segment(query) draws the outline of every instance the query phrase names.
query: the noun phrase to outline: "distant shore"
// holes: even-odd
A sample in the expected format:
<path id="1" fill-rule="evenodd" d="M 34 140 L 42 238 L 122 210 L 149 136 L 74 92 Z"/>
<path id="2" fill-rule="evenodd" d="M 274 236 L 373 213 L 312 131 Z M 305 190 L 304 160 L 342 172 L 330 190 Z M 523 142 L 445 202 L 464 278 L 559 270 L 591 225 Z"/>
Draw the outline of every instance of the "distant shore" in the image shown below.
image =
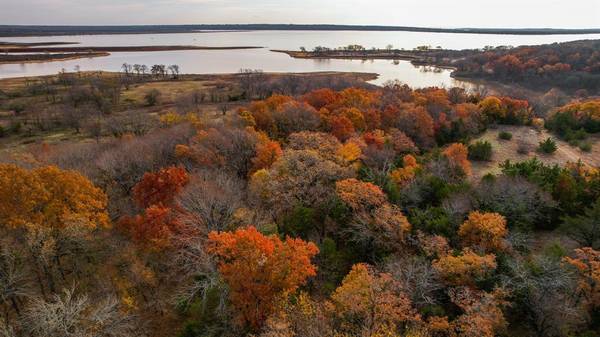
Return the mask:
<path id="1" fill-rule="evenodd" d="M 0 37 L 35 36 L 97 35 L 104 34 L 155 34 L 204 32 L 209 31 L 253 31 L 257 30 L 300 31 L 397 31 L 443 33 L 479 34 L 526 35 L 587 34 L 600 34 L 600 28 L 580 29 L 527 28 L 447 28 L 425 27 L 397 26 L 363 25 L 340 25 L 318 24 L 314 25 L 294 24 L 198 24 L 196 25 L 144 25 L 122 26 L 39 26 L 17 25 L 0 25 Z"/>
<path id="2" fill-rule="evenodd" d="M 174 46 L 96 46 L 74 47 L 49 47 L 51 48 L 39 47 L 11 48 L 4 51 L 8 53 L 22 53 L 29 52 L 33 53 L 37 52 L 41 53 L 72 52 L 144 52 L 167 51 L 196 50 L 229 50 L 252 49 L 259 49 L 264 47 L 256 46 L 241 46 L 219 47 L 198 46 L 180 45 Z"/>
<path id="3" fill-rule="evenodd" d="M 72 44 L 65 42 L 57 42 L 53 43 L 45 42 L 19 45 L 14 43 L 6 42 L 0 45 L 1 52 L 0 57 L 0 64 L 29 63 L 39 63 L 57 61 L 62 61 L 85 58 L 109 56 L 111 52 L 146 52 L 169 51 L 198 50 L 229 50 L 252 49 L 258 49 L 263 47 L 245 46 L 221 47 L 189 46 L 109 46 L 96 47 L 92 46 L 86 47 L 36 47 L 38 46 L 61 45 Z"/>
<path id="4" fill-rule="evenodd" d="M 41 63 L 59 61 L 65 61 L 78 59 L 85 58 L 91 58 L 107 56 L 111 54 L 107 52 L 91 52 L 89 53 L 78 53 L 56 54 L 18 54 L 14 55 L 10 54 L 0 54 L 0 64 L 29 63 Z"/>

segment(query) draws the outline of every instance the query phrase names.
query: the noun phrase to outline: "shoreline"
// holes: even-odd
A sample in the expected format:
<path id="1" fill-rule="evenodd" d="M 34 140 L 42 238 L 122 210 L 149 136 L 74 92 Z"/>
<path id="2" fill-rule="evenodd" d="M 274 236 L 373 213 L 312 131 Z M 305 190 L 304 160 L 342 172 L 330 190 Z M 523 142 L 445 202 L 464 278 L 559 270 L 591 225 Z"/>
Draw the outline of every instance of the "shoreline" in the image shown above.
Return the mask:
<path id="1" fill-rule="evenodd" d="M 200 50 L 231 50 L 254 49 L 260 49 L 265 48 L 260 46 L 234 46 L 216 47 L 202 46 L 180 45 L 176 45 L 172 46 L 100 46 L 78 47 L 56 47 L 44 48 L 38 47 L 26 48 L 11 48 L 5 51 L 8 53 L 25 53 L 36 52 L 40 53 L 63 52 L 145 52 L 168 51 Z"/>
<path id="2" fill-rule="evenodd" d="M 64 54 L 43 54 L 11 55 L 0 55 L 0 65 L 5 64 L 16 64 L 39 63 L 44 63 L 73 60 L 85 58 L 92 58 L 110 56 L 111 54 L 107 52 L 94 52 L 92 53 L 86 53 Z"/>
<path id="3" fill-rule="evenodd" d="M 190 24 L 186 25 L 152 25 L 88 26 L 83 25 L 75 26 L 51 26 L 29 25 L 0 25 L 0 37 L 51 36 L 134 34 L 157 34 L 207 32 L 219 31 L 223 32 L 238 31 L 360 31 L 394 31 L 440 33 L 510 35 L 571 35 L 600 34 L 600 28 L 575 29 L 557 28 L 452 28 L 430 27 L 398 26 L 364 25 L 307 24 Z"/>
<path id="4" fill-rule="evenodd" d="M 331 50 L 318 53 L 306 51 L 300 51 L 280 50 L 272 49 L 271 52 L 282 53 L 294 58 L 301 59 L 337 59 L 360 60 L 381 60 L 404 61 L 408 61 L 415 66 L 429 66 L 443 69 L 456 70 L 456 67 L 451 66 L 444 64 L 440 64 L 430 61 L 432 52 L 457 52 L 453 50 L 438 50 L 416 51 L 404 51 L 396 50 L 388 51 L 384 50 L 342 51 Z"/>
<path id="5" fill-rule="evenodd" d="M 338 75 L 341 76 L 353 76 L 361 79 L 366 82 L 369 82 L 377 79 L 380 75 L 376 73 L 360 72 L 326 71 L 317 71 L 315 72 L 265 72 L 264 74 L 269 77 L 277 77 L 290 76 L 307 77 L 330 76 Z M 166 79 L 160 78 L 149 82 L 182 81 L 215 80 L 230 80 L 244 76 L 244 74 L 236 73 L 218 73 L 196 74 L 190 73 L 192 74 L 179 74 L 177 79 Z M 3 82 L 7 82 L 23 80 L 39 79 L 56 77 L 58 74 L 53 74 L 49 75 L 29 76 L 21 76 L 0 78 L 0 88 Z M 98 70 L 97 71 L 91 70 L 93 71 L 82 71 L 81 74 L 102 74 L 108 76 L 122 76 L 124 73 Z M 66 74 L 79 74 L 74 72 L 66 72 Z M 150 74 L 144 76 L 151 78 Z"/>

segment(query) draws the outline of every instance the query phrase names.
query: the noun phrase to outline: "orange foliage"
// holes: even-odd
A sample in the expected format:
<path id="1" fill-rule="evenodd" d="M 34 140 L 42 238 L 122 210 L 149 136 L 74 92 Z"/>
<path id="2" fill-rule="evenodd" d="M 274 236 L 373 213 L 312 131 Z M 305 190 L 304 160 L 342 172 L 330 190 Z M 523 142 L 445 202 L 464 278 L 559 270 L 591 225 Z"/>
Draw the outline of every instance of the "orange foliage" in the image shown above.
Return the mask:
<path id="1" fill-rule="evenodd" d="M 159 204 L 155 204 L 146 209 L 143 215 L 138 215 L 132 218 L 128 217 L 123 217 L 119 222 L 119 227 L 129 235 L 133 241 L 152 250 L 159 250 L 167 247 L 171 245 L 171 239 L 173 235 L 181 231 L 182 227 L 181 222 L 177 219 L 177 215 L 169 208 Z"/>
<path id="2" fill-rule="evenodd" d="M 478 255 L 468 248 L 465 248 L 459 256 L 447 255 L 433 261 L 432 265 L 442 276 L 446 283 L 455 286 L 474 286 L 476 281 L 489 275 L 496 267 L 495 255 L 491 254 L 482 256 Z"/>
<path id="3" fill-rule="evenodd" d="M 579 278 L 578 283 L 578 290 L 589 309 L 600 308 L 600 251 L 587 247 L 586 248 L 576 249 L 574 258 L 567 257 L 563 260 L 577 269 Z"/>
<path id="4" fill-rule="evenodd" d="M 390 274 L 384 273 L 377 273 L 371 266 L 364 264 L 355 264 L 331 297 L 333 314 L 341 321 L 340 325 L 342 330 L 363 331 L 363 336 L 374 336 L 392 327 L 401 328 L 404 323 L 419 321 L 420 317 L 412 307 L 411 302 L 400 283 L 394 280 Z"/>
<path id="5" fill-rule="evenodd" d="M 446 148 L 443 152 L 443 155 L 447 158 L 449 162 L 452 167 L 461 169 L 464 174 L 469 175 L 471 174 L 471 164 L 468 159 L 468 148 L 464 144 L 458 143 L 453 143 Z"/>
<path id="6" fill-rule="evenodd" d="M 318 110 L 325 108 L 335 103 L 339 99 L 338 94 L 334 91 L 328 88 L 321 89 L 315 90 L 309 93 L 302 96 L 302 100 L 304 101 Z"/>
<path id="7" fill-rule="evenodd" d="M 417 169 L 420 168 L 415 157 L 411 155 L 407 155 L 403 157 L 403 167 L 395 170 L 390 173 L 390 177 L 392 181 L 401 187 L 405 186 L 415 177 Z"/>
<path id="8" fill-rule="evenodd" d="M 345 202 L 350 207 L 355 211 L 370 210 L 383 205 L 386 201 L 386 197 L 382 190 L 377 186 L 371 183 L 363 182 L 353 178 L 336 182 L 336 191 L 341 200 Z"/>
<path id="9" fill-rule="evenodd" d="M 506 242 L 505 240 L 508 233 L 506 226 L 506 219 L 501 215 L 497 213 L 483 213 L 476 211 L 470 213 L 468 218 L 460 227 L 458 233 L 464 246 L 475 246 L 476 247 L 488 252 L 499 251 L 506 248 Z"/>
<path id="10" fill-rule="evenodd" d="M 76 226 L 91 229 L 109 226 L 109 218 L 106 211 L 107 203 L 107 198 L 103 191 L 96 187 L 85 177 L 74 171 L 66 171 L 53 166 L 42 167 L 30 170 L 25 169 L 9 164 L 0 164 L 0 224 L 10 227 L 61 229 L 71 226 Z"/>
<path id="11" fill-rule="evenodd" d="M 453 330 L 457 332 L 458 336 L 471 337 L 493 337 L 498 336 L 501 331 L 506 328 L 507 324 L 504 315 L 502 311 L 502 307 L 508 304 L 504 299 L 508 294 L 502 289 L 497 289 L 491 293 L 484 292 L 466 288 L 450 289 L 450 296 L 453 302 L 462 309 L 464 313 L 452 322 Z"/>
<path id="12" fill-rule="evenodd" d="M 426 256 L 431 257 L 437 258 L 445 256 L 449 254 L 451 250 L 448 240 L 444 237 L 439 235 L 427 235 L 421 231 L 417 231 L 416 237 L 419 243 L 419 247 L 422 249 Z"/>
<path id="13" fill-rule="evenodd" d="M 270 168 L 275 161 L 282 156 L 283 152 L 279 143 L 275 141 L 268 140 L 268 141 L 258 144 L 256 150 L 256 156 L 252 159 L 253 167 L 250 174 L 262 169 L 266 169 Z"/>
<path id="14" fill-rule="evenodd" d="M 140 182 L 133 187 L 133 197 L 137 205 L 141 208 L 146 208 L 152 205 L 162 204 L 163 205 L 171 205 L 175 197 L 188 182 L 189 178 L 184 168 L 177 167 L 167 167 L 155 173 L 146 173 Z"/>
<path id="15" fill-rule="evenodd" d="M 344 116 L 333 116 L 329 121 L 331 128 L 331 134 L 332 134 L 341 141 L 344 141 L 351 137 L 354 134 L 355 130 L 351 120 Z"/>
<path id="16" fill-rule="evenodd" d="M 375 146 L 378 149 L 382 149 L 386 141 L 385 133 L 381 130 L 373 130 L 375 131 L 365 132 L 363 135 L 363 139 L 367 145 L 371 146 Z"/>
<path id="17" fill-rule="evenodd" d="M 408 153 L 413 153 L 418 151 L 417 147 L 411 138 L 407 136 L 404 132 L 400 131 L 397 129 L 391 129 L 389 132 L 389 139 L 393 147 L 395 152 L 399 154 Z"/>
<path id="18" fill-rule="evenodd" d="M 299 239 L 286 238 L 283 242 L 275 235 L 265 236 L 257 231 L 253 226 L 246 229 L 239 229 L 234 232 L 209 233 L 208 251 L 216 256 L 218 260 L 218 270 L 229 287 L 231 303 L 237 312 L 237 319 L 241 324 L 257 330 L 273 312 L 276 300 L 294 291 L 306 282 L 307 278 L 316 275 L 316 269 L 310 259 L 318 253 L 318 248 L 312 243 L 308 243 Z"/>
<path id="19" fill-rule="evenodd" d="M 337 152 L 337 153 L 341 158 L 347 162 L 353 162 L 359 159 L 362 153 L 362 151 L 359 145 L 355 142 L 351 140 L 350 140 L 344 144 Z"/>

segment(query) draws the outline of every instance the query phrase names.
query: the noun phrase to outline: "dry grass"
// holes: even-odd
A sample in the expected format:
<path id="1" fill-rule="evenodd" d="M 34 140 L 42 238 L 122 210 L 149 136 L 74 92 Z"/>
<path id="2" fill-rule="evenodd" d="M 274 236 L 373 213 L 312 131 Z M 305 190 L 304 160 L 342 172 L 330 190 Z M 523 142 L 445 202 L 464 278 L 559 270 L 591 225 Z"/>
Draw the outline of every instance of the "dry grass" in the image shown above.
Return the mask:
<path id="1" fill-rule="evenodd" d="M 205 90 L 210 87 L 210 83 L 203 81 L 169 81 L 167 82 L 151 82 L 132 86 L 129 90 L 123 91 L 122 98 L 124 100 L 128 100 L 142 104 L 144 101 L 144 95 L 151 90 L 155 89 L 161 91 L 161 100 L 165 103 L 173 103 L 177 97 L 183 94 L 191 92 L 195 90 Z"/>
<path id="2" fill-rule="evenodd" d="M 472 142 L 480 140 L 492 143 L 493 153 L 492 158 L 490 162 L 472 162 L 473 168 L 473 180 L 478 181 L 485 175 L 489 173 L 498 174 L 500 171 L 499 165 L 508 159 L 514 162 L 524 161 L 533 157 L 537 157 L 543 162 L 547 164 L 556 164 L 563 165 L 569 162 L 576 162 L 580 159 L 583 163 L 600 168 L 600 136 L 592 136 L 589 140 L 592 145 L 592 151 L 585 153 L 578 148 L 572 146 L 556 137 L 545 130 L 539 131 L 527 126 L 500 126 L 495 129 L 490 129 Z M 537 144 L 549 137 L 553 138 L 556 141 L 558 149 L 554 154 L 549 155 L 536 152 Z M 512 133 L 513 137 L 511 140 L 500 140 L 498 134 L 503 131 Z M 524 143 L 528 145 L 530 151 L 526 154 L 518 153 L 519 146 Z"/>

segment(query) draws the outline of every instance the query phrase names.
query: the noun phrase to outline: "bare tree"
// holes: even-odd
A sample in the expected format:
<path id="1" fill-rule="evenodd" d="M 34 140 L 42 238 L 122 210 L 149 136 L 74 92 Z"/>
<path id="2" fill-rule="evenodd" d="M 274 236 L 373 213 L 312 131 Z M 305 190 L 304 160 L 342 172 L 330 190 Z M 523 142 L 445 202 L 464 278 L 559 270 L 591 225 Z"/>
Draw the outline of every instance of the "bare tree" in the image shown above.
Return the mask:
<path id="1" fill-rule="evenodd" d="M 143 78 L 148 71 L 148 67 L 145 65 L 141 65 L 140 67 L 140 71 L 142 75 Z"/>
<path id="2" fill-rule="evenodd" d="M 20 303 L 23 298 L 27 297 L 31 294 L 30 289 L 30 279 L 23 260 L 15 254 L 14 248 L 9 250 L 7 245 L 3 243 L 3 247 L 0 251 L 0 301 L 5 307 L 6 317 L 7 323 L 9 318 L 8 311 L 8 307 L 12 307 L 17 315 L 21 315 L 21 310 Z"/>
<path id="3" fill-rule="evenodd" d="M 51 300 L 33 299 L 26 312 L 23 328 L 34 337 L 128 337 L 137 332 L 130 316 L 120 310 L 118 300 L 112 296 L 106 296 L 104 300 L 94 301 L 86 295 L 76 295 L 74 289 L 64 289 L 61 295 L 54 295 Z"/>
<path id="4" fill-rule="evenodd" d="M 440 281 L 437 271 L 431 265 L 431 263 L 424 258 L 418 257 L 408 257 L 388 263 L 385 268 L 389 273 L 404 286 L 411 299 L 416 306 L 420 308 L 429 305 L 433 305 L 438 303 L 438 291 L 444 289 L 444 285 Z"/>
<path id="5" fill-rule="evenodd" d="M 130 74 L 132 71 L 132 65 L 131 65 L 127 63 L 123 63 L 121 67 L 121 68 L 127 77 L 131 75 Z"/>
<path id="6" fill-rule="evenodd" d="M 176 79 L 178 78 L 180 71 L 180 70 L 179 66 L 174 64 L 169 66 L 168 69 L 172 74 L 173 78 Z"/>
<path id="7" fill-rule="evenodd" d="M 244 191 L 243 184 L 237 177 L 218 171 L 204 171 L 197 174 L 192 178 L 190 183 L 182 193 L 178 200 L 182 208 L 186 210 L 192 217 L 191 220 L 197 223 L 200 227 L 201 231 L 207 233 L 211 231 L 221 231 L 226 230 L 231 223 L 234 212 L 243 205 L 242 198 Z"/>

